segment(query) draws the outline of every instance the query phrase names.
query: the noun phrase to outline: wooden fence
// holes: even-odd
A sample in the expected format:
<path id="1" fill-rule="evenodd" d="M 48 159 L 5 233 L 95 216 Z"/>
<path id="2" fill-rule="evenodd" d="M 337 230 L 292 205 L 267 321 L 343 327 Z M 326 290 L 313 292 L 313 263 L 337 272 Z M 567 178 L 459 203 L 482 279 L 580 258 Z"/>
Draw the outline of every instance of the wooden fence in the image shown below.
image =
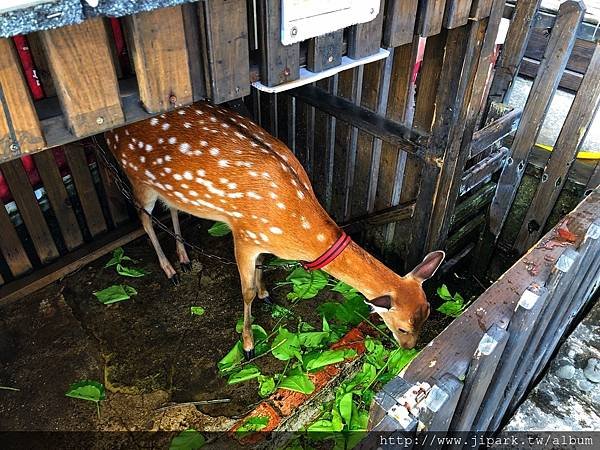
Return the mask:
<path id="1" fill-rule="evenodd" d="M 370 429 L 377 431 L 415 431 L 420 422 L 426 430 L 445 433 L 462 432 L 494 432 L 500 429 L 506 416 L 515 410 L 527 390 L 539 377 L 573 320 L 600 287 L 600 190 L 596 189 L 570 214 L 546 235 L 534 248 L 488 289 L 458 318 L 426 347 L 399 377 L 391 381 L 376 395 L 370 418 Z"/>

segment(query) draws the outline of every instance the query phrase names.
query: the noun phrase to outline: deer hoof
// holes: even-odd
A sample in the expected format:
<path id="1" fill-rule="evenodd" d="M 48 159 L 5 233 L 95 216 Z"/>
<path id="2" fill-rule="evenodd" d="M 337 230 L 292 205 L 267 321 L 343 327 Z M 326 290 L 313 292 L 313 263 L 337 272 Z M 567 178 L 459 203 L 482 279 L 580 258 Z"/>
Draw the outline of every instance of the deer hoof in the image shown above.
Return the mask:
<path id="1" fill-rule="evenodd" d="M 180 279 L 178 274 L 177 273 L 170 277 L 169 279 L 174 286 L 179 286 L 180 284 Z"/>
<path id="2" fill-rule="evenodd" d="M 182 271 L 185 273 L 191 272 L 192 268 L 192 267 L 191 263 L 181 263 L 180 266 Z"/>
<path id="3" fill-rule="evenodd" d="M 244 354 L 246 361 L 248 361 L 255 357 L 255 350 L 253 349 L 250 350 L 244 350 Z"/>
<path id="4" fill-rule="evenodd" d="M 265 298 L 261 299 L 266 305 L 270 306 L 274 305 L 274 303 L 271 298 L 270 296 L 266 296 Z"/>

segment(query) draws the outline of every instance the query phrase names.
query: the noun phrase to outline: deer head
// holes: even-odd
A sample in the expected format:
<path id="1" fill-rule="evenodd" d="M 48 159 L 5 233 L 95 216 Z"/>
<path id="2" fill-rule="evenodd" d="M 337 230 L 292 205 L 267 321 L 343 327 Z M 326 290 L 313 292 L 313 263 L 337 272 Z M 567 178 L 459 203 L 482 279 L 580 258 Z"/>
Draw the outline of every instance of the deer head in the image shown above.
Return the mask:
<path id="1" fill-rule="evenodd" d="M 422 262 L 401 280 L 401 284 L 391 293 L 373 299 L 368 302 L 374 312 L 378 314 L 392 332 L 395 339 L 401 347 L 408 349 L 412 348 L 416 345 L 420 331 L 430 312 L 430 307 L 421 283 L 433 276 L 446 256 L 443 251 L 436 251 L 426 255 Z"/>

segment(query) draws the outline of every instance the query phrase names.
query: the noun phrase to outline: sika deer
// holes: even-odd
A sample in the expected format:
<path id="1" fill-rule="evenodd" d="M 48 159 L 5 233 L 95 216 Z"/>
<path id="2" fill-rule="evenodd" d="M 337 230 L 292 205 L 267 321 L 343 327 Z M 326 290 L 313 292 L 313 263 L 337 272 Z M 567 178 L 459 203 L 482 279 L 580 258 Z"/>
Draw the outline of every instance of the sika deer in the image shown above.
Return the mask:
<path id="1" fill-rule="evenodd" d="M 311 187 L 308 176 L 299 162 L 286 146 L 250 120 L 224 108 L 204 103 L 198 103 L 106 133 L 107 143 L 129 178 L 136 202 L 150 214 L 158 198 L 170 207 L 175 233 L 179 235 L 178 210 L 206 219 L 226 222 L 232 230 L 244 304 L 243 346 L 247 357 L 252 357 L 254 345 L 251 330 L 251 305 L 254 298 L 267 299 L 269 295 L 262 281 L 261 270 L 256 268 L 262 254 L 271 253 L 285 259 L 316 262 L 312 267 L 323 267 L 326 272 L 356 288 L 368 299 L 372 309 L 380 315 L 401 346 L 411 349 L 416 343 L 419 331 L 429 314 L 430 308 L 421 284 L 435 273 L 445 255 L 440 251 L 431 253 L 406 277 L 399 276 L 349 239 L 339 239 L 345 235 L 319 204 Z M 141 213 L 140 219 L 156 251 L 161 266 L 169 279 L 176 277 L 176 272 L 163 253 L 148 215 Z M 183 267 L 190 263 L 182 242 L 177 241 L 177 254 Z"/>

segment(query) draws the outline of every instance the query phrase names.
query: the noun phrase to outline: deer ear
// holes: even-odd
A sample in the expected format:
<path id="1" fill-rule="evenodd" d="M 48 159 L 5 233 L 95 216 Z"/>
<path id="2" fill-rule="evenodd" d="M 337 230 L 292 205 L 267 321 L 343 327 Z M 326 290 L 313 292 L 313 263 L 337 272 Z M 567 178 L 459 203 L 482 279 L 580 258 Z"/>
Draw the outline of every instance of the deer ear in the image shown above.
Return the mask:
<path id="1" fill-rule="evenodd" d="M 385 296 L 378 297 L 374 299 L 366 302 L 371 306 L 373 311 L 378 313 L 383 312 L 388 312 L 391 308 L 391 296 L 387 295 L 383 295 Z"/>
<path id="2" fill-rule="evenodd" d="M 435 273 L 443 261 L 445 257 L 445 253 L 442 251 L 434 251 L 425 256 L 422 262 L 410 272 L 411 276 L 422 282 L 432 277 Z"/>

